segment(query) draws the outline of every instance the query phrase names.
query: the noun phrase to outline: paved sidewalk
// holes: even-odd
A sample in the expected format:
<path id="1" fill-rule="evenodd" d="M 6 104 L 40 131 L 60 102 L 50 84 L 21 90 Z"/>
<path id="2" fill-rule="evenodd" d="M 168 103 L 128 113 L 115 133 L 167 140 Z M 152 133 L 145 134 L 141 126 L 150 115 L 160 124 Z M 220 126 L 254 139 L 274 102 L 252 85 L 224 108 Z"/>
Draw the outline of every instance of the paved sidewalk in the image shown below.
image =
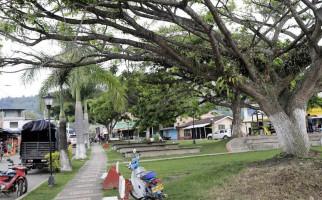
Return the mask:
<path id="1" fill-rule="evenodd" d="M 103 179 L 101 179 L 102 174 L 106 172 L 107 161 L 107 157 L 101 145 L 94 143 L 92 147 L 92 152 L 90 158 L 84 165 L 79 172 L 65 187 L 56 197 L 54 200 L 59 200 L 66 199 L 71 200 L 75 199 L 80 200 L 101 200 L 103 197 L 103 192 L 102 187 Z"/>

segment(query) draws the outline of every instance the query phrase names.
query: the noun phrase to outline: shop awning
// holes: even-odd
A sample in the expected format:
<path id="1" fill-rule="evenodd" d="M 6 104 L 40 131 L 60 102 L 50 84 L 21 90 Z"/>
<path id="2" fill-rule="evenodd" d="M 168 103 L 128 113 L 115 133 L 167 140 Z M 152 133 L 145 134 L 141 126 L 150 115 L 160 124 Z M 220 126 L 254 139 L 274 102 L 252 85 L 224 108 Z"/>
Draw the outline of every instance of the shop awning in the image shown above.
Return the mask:
<path id="1" fill-rule="evenodd" d="M 204 127 L 211 124 L 209 123 L 205 123 L 203 124 L 191 125 L 187 127 L 183 128 L 184 129 L 188 129 L 197 128 Z"/>
<path id="2" fill-rule="evenodd" d="M 307 110 L 306 114 L 308 114 L 312 115 L 313 119 L 314 117 L 317 118 L 321 118 L 319 117 L 315 117 L 317 116 L 321 116 L 322 114 L 322 108 L 313 108 L 308 110 Z"/>

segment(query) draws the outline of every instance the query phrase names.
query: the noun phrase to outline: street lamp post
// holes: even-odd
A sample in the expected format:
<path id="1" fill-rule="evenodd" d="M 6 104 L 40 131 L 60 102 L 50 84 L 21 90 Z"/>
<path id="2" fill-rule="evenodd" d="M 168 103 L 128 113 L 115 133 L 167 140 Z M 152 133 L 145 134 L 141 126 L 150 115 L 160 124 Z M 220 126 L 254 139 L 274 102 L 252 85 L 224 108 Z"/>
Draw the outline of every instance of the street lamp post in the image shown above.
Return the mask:
<path id="1" fill-rule="evenodd" d="M 192 112 L 193 114 L 193 125 L 192 134 L 193 140 L 193 144 L 196 144 L 195 138 L 194 127 L 194 111 Z"/>
<path id="2" fill-rule="evenodd" d="M 129 131 L 129 122 L 127 122 L 128 128 L 128 144 L 130 144 L 130 140 Z"/>
<path id="3" fill-rule="evenodd" d="M 213 122 L 213 118 L 211 118 L 211 129 L 212 135 L 212 139 L 214 139 L 214 131 Z"/>
<path id="4" fill-rule="evenodd" d="M 50 117 L 50 112 L 51 106 L 55 97 L 51 96 L 49 92 L 48 95 L 43 97 L 44 100 L 48 110 L 48 114 L 49 128 L 49 144 L 50 160 L 50 175 L 48 181 L 48 186 L 54 186 L 55 184 L 55 180 L 53 175 L 52 174 L 52 144 L 51 146 L 52 141 L 51 134 Z"/>

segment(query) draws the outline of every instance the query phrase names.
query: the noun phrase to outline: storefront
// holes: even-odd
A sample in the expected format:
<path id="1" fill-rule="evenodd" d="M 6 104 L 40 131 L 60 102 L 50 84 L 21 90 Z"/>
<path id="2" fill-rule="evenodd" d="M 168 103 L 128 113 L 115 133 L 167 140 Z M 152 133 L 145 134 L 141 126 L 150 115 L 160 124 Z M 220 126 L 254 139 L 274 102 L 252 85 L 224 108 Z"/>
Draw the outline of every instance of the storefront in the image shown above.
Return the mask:
<path id="1" fill-rule="evenodd" d="M 20 141 L 20 135 L 9 130 L 4 129 L 0 128 L 0 143 L 1 141 L 4 148 L 5 155 L 11 154 L 15 154 L 17 153 Z"/>
<path id="2" fill-rule="evenodd" d="M 309 109 L 306 113 L 306 114 L 310 114 L 312 116 L 314 129 L 319 132 L 321 132 L 322 130 L 322 108 L 311 108 L 313 109 Z"/>

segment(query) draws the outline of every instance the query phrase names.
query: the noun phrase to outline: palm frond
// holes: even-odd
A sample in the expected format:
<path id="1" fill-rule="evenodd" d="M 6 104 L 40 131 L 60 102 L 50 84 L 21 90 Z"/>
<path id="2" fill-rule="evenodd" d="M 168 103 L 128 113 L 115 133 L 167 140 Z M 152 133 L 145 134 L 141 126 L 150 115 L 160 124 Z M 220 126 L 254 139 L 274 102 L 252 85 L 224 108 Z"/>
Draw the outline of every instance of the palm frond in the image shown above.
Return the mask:
<path id="1" fill-rule="evenodd" d="M 43 71 L 43 68 L 38 66 L 34 66 L 34 67 L 28 69 L 24 71 L 24 72 L 21 76 L 21 80 L 24 85 L 26 85 L 30 84 L 34 81 L 35 81 L 38 74 L 42 69 Z"/>
<path id="2" fill-rule="evenodd" d="M 38 93 L 38 97 L 40 104 L 40 110 L 43 110 L 44 108 L 44 104 L 43 99 L 42 97 L 46 95 L 50 90 L 55 89 L 58 87 L 58 81 L 56 75 L 53 73 L 43 81 L 40 89 Z"/>

